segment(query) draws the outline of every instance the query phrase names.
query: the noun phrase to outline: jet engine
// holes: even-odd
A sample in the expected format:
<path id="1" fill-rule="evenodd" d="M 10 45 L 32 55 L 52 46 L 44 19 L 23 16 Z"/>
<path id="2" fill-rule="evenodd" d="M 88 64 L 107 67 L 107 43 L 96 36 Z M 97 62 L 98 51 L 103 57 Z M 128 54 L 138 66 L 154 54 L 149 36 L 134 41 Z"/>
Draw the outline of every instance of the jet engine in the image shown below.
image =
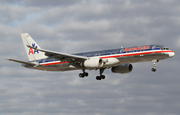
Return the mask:
<path id="1" fill-rule="evenodd" d="M 103 59 L 97 58 L 91 58 L 86 60 L 85 60 L 83 64 L 84 64 L 84 67 L 89 68 L 100 68 L 104 65 L 105 61 Z"/>
<path id="2" fill-rule="evenodd" d="M 114 73 L 119 73 L 124 74 L 122 73 L 127 73 L 131 72 L 133 68 L 132 64 L 121 64 L 121 65 L 110 68 L 112 69 L 110 70 Z"/>

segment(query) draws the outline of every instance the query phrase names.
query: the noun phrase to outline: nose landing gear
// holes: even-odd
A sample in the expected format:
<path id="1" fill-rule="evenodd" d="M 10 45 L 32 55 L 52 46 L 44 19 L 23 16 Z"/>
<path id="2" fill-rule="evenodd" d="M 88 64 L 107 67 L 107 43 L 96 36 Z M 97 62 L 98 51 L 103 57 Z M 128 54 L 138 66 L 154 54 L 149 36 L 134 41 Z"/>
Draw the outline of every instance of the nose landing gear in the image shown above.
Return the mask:
<path id="1" fill-rule="evenodd" d="M 156 68 L 152 68 L 151 70 L 152 72 L 156 72 Z"/>
<path id="2" fill-rule="evenodd" d="M 153 68 L 151 70 L 152 72 L 156 72 L 156 65 L 157 67 L 156 63 L 160 61 L 158 60 L 152 60 L 153 64 Z"/>

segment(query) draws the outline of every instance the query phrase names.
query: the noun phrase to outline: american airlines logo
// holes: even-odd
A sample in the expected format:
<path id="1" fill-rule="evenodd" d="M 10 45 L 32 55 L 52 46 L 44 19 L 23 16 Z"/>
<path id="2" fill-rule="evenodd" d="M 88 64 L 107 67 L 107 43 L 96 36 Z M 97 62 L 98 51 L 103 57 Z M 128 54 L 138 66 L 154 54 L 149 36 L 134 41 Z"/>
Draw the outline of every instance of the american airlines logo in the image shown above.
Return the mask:
<path id="1" fill-rule="evenodd" d="M 129 51 L 138 50 L 142 50 L 149 49 L 151 47 L 149 46 L 142 46 L 138 47 L 133 47 L 127 48 L 123 51 Z"/>
<path id="2" fill-rule="evenodd" d="M 27 55 L 33 54 L 37 53 L 35 52 L 39 53 L 39 51 L 34 49 L 34 52 L 32 48 L 29 49 L 29 54 Z M 32 43 L 32 47 L 36 48 L 38 47 L 34 44 L 36 43 Z"/>

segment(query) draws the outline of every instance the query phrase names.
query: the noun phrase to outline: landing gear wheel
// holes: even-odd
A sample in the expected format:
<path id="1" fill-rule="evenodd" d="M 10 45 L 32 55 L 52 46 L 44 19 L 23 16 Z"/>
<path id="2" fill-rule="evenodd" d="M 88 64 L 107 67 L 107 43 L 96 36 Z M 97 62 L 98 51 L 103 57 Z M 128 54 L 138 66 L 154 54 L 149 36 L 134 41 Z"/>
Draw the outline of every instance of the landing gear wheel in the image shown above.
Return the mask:
<path id="1" fill-rule="evenodd" d="M 84 72 L 83 75 L 87 77 L 89 74 L 86 72 Z"/>
<path id="2" fill-rule="evenodd" d="M 79 76 L 80 78 L 84 78 L 84 77 L 83 73 L 80 73 Z"/>
<path id="3" fill-rule="evenodd" d="M 80 72 L 79 77 L 83 78 L 88 76 L 89 74 L 86 72 L 82 73 L 81 74 Z"/>
<path id="4" fill-rule="evenodd" d="M 151 70 L 152 72 L 156 72 L 156 68 L 152 68 Z"/>
<path id="5" fill-rule="evenodd" d="M 96 79 L 97 80 L 105 79 L 105 75 L 99 75 L 101 76 L 97 76 Z"/>
<path id="6" fill-rule="evenodd" d="M 101 78 L 102 77 L 98 76 L 97 75 L 96 80 L 101 80 Z"/>
<path id="7" fill-rule="evenodd" d="M 156 72 L 156 65 L 157 67 L 156 63 L 160 61 L 158 60 L 152 60 L 153 64 L 153 68 L 151 70 L 152 72 Z"/>
<path id="8" fill-rule="evenodd" d="M 100 68 L 99 71 L 100 69 L 99 73 L 100 71 L 100 76 L 97 76 L 96 79 L 97 80 L 105 79 L 105 75 L 102 75 L 103 71 L 104 73 L 105 68 Z"/>
<path id="9" fill-rule="evenodd" d="M 101 77 L 100 75 L 101 79 L 105 79 L 105 75 L 101 75 Z"/>

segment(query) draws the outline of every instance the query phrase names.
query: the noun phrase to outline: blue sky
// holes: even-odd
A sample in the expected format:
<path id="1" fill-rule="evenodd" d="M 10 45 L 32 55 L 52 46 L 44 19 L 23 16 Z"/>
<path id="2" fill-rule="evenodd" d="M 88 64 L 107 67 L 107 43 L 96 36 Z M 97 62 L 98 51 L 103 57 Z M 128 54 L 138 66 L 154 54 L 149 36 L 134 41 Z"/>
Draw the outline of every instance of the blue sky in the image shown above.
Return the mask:
<path id="1" fill-rule="evenodd" d="M 179 85 L 180 81 L 179 72 L 180 64 L 179 60 L 180 36 L 179 32 L 180 24 L 180 2 L 177 0 L 160 0 L 154 1 L 134 0 L 94 0 L 90 1 L 84 0 L 58 0 L 33 0 L 29 1 L 23 0 L 0 0 L 0 51 L 1 55 L 0 79 L 0 114 L 7 115 L 61 115 L 109 115 L 130 114 L 137 115 L 179 115 L 180 111 L 180 92 Z M 150 62 L 138 63 L 133 64 L 134 67 L 132 72 L 127 74 L 117 74 L 111 73 L 110 69 L 105 71 L 106 79 L 98 82 L 95 78 L 99 71 L 89 71 L 89 77 L 82 79 L 77 76 L 82 71 L 58 72 L 47 72 L 28 69 L 24 68 L 19 64 L 4 60 L 10 58 L 28 61 L 28 59 L 21 39 L 20 34 L 25 32 L 29 34 L 42 48 L 67 53 L 74 53 L 114 48 L 139 45 L 156 44 L 167 46 L 176 53 L 175 57 L 167 60 L 163 60 L 157 63 L 157 72 L 152 74 L 151 69 L 154 63 Z"/>

